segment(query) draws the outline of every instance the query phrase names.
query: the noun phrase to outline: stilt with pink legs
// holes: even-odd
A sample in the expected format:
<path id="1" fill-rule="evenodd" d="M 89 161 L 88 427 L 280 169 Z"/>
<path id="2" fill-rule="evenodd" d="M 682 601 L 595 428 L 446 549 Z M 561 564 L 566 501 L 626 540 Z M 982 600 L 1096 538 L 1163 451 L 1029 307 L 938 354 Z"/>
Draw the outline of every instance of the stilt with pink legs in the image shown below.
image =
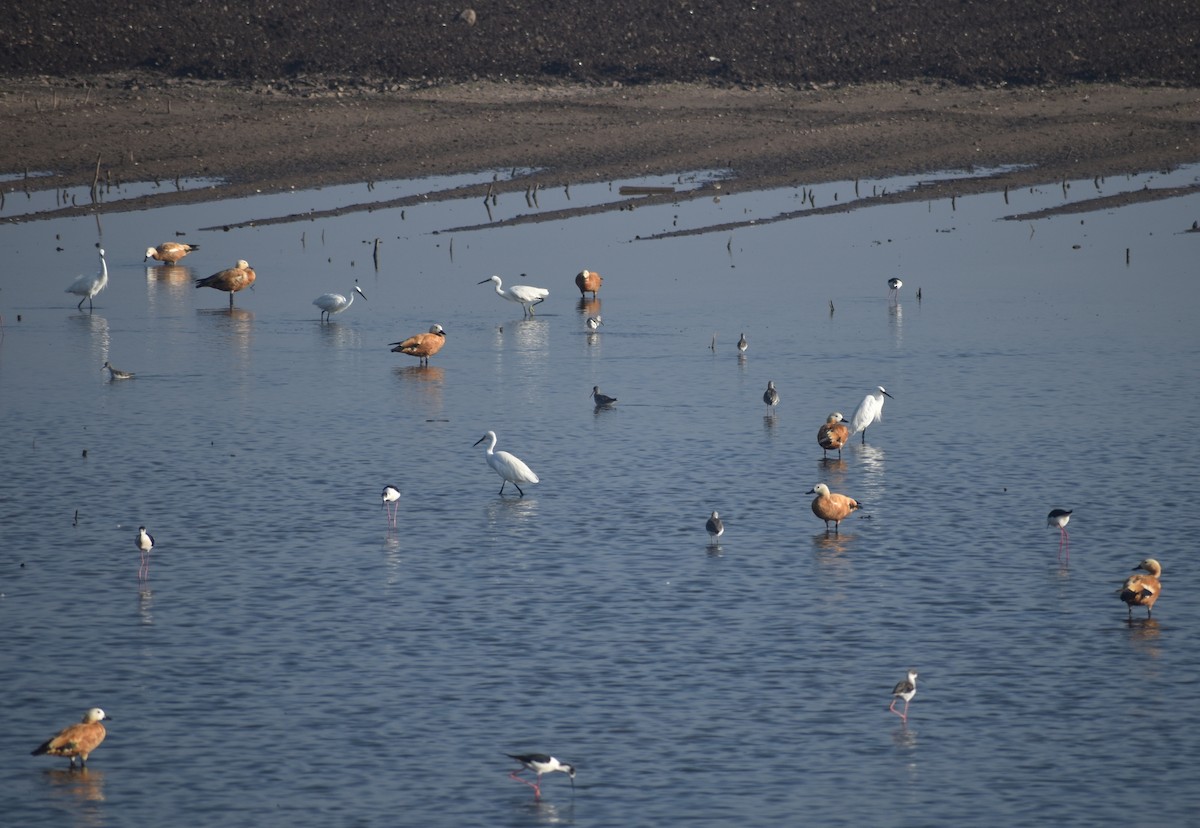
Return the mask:
<path id="1" fill-rule="evenodd" d="M 892 701 L 888 711 L 897 714 L 906 725 L 907 719 L 907 712 L 909 704 L 916 692 L 916 681 L 918 674 L 915 669 L 908 669 L 907 678 L 897 683 L 892 692 Z M 895 710 L 895 704 L 902 699 L 904 703 L 903 712 Z"/>
<path id="2" fill-rule="evenodd" d="M 571 780 L 572 788 L 574 787 L 575 768 L 570 764 L 561 762 L 555 757 L 544 754 L 524 754 L 520 755 L 504 754 L 521 763 L 522 767 L 510 772 L 510 778 L 516 781 L 521 782 L 533 788 L 536 799 L 541 800 L 540 781 L 543 774 L 559 771 L 567 774 Z M 533 771 L 536 775 L 536 779 L 532 782 L 518 775 L 526 770 Z"/>

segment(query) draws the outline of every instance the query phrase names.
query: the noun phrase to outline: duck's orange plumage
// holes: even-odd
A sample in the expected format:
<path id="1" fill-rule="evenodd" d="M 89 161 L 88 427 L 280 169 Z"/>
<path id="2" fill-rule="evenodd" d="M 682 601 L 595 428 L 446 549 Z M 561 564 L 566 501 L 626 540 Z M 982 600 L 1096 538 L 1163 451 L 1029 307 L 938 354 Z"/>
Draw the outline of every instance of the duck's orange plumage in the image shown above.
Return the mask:
<path id="1" fill-rule="evenodd" d="M 848 440 L 849 436 L 849 427 L 843 423 L 843 415 L 839 412 L 834 412 L 829 415 L 826 421 L 819 430 L 817 441 L 825 453 L 830 450 L 837 450 L 839 459 L 841 458 L 841 450 Z"/>
<path id="2" fill-rule="evenodd" d="M 575 276 L 575 282 L 581 293 L 581 297 L 585 297 L 588 292 L 592 292 L 593 298 L 596 298 L 598 289 L 603 284 L 603 279 L 599 273 L 585 269 Z"/>
<path id="3" fill-rule="evenodd" d="M 437 353 L 444 346 L 446 335 L 441 325 L 436 324 L 431 327 L 427 333 L 418 334 L 400 342 L 390 344 L 393 352 L 405 353 L 420 358 L 421 362 L 427 365 L 429 357 Z"/>
<path id="4" fill-rule="evenodd" d="M 105 739 L 107 731 L 101 721 L 110 718 L 101 708 L 91 708 L 85 712 L 81 722 L 70 725 L 32 751 L 32 755 L 48 755 L 69 757 L 73 768 L 77 756 L 80 760 L 81 765 L 86 765 L 88 757 Z"/>
<path id="5" fill-rule="evenodd" d="M 811 505 L 814 514 L 825 521 L 827 531 L 829 522 L 834 521 L 836 533 L 841 521 L 848 517 L 852 512 L 860 507 L 859 503 L 854 499 L 844 495 L 831 492 L 827 485 L 823 483 L 818 483 L 807 494 L 817 494 Z"/>
<path id="6" fill-rule="evenodd" d="M 198 249 L 199 245 L 175 242 L 165 242 L 155 247 L 148 247 L 146 252 L 145 259 L 154 259 L 169 264 L 174 264 L 191 252 Z"/>
<path id="7" fill-rule="evenodd" d="M 1148 619 L 1151 615 L 1153 606 L 1161 592 L 1161 586 L 1160 579 L 1162 568 L 1158 561 L 1154 559 L 1145 559 L 1133 569 L 1149 573 L 1131 575 L 1125 581 L 1120 591 L 1120 597 L 1128 606 L 1130 619 L 1132 616 L 1132 606 L 1146 606 Z"/>
<path id="8" fill-rule="evenodd" d="M 196 280 L 196 288 L 207 287 L 229 292 L 230 296 L 230 307 L 233 308 L 233 294 L 250 286 L 255 282 L 257 276 L 246 260 L 238 260 L 234 267 L 224 270 L 205 278 Z"/>

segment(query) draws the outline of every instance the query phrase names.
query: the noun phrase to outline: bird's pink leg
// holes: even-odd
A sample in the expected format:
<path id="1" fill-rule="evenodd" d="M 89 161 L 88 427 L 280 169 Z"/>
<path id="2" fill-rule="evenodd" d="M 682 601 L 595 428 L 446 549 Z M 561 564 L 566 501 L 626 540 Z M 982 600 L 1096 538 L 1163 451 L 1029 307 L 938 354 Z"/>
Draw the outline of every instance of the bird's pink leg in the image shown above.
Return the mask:
<path id="1" fill-rule="evenodd" d="M 519 775 L 525 768 L 521 768 L 510 773 L 510 778 L 527 785 L 534 789 L 535 793 L 535 798 L 540 798 L 540 774 L 538 777 L 538 782 L 536 783 L 525 779 Z"/>
<path id="2" fill-rule="evenodd" d="M 894 707 L 895 703 L 899 700 L 899 696 L 893 698 L 892 702 L 888 709 L 888 711 L 897 715 L 906 723 L 907 701 L 905 706 L 905 710 L 903 713 L 899 711 L 895 711 Z"/>

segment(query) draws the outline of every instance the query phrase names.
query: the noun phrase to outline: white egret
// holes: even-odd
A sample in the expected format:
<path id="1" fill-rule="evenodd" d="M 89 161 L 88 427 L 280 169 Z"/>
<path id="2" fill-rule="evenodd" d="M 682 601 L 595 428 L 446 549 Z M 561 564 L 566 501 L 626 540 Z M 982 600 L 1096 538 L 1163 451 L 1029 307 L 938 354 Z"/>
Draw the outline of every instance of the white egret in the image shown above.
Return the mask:
<path id="1" fill-rule="evenodd" d="M 175 242 L 164 242 L 155 247 L 148 247 L 145 254 L 144 260 L 153 259 L 169 265 L 174 265 L 189 253 L 199 249 L 199 245 Z"/>
<path id="2" fill-rule="evenodd" d="M 600 393 L 597 386 L 594 386 L 590 395 L 594 400 L 596 407 L 610 407 L 618 401 L 617 399 Z"/>
<path id="3" fill-rule="evenodd" d="M 587 293 L 591 292 L 594 299 L 598 298 L 596 293 L 601 285 L 602 287 L 603 279 L 599 273 L 585 269 L 575 276 L 575 283 L 581 293 L 581 298 L 585 298 Z"/>
<path id="4" fill-rule="evenodd" d="M 1063 554 L 1064 544 L 1067 551 L 1067 558 L 1069 561 L 1069 534 L 1066 527 L 1074 510 L 1053 509 L 1048 515 L 1047 520 L 1047 526 L 1051 526 L 1059 528 L 1060 532 L 1060 538 L 1059 555 Z"/>
<path id="5" fill-rule="evenodd" d="M 829 521 L 833 521 L 835 534 L 839 532 L 840 522 L 846 518 L 855 510 L 860 509 L 860 504 L 854 499 L 842 494 L 832 493 L 826 483 L 819 483 L 806 493 L 818 495 L 812 502 L 811 507 L 814 514 L 825 522 L 827 533 Z"/>
<path id="6" fill-rule="evenodd" d="M 766 405 L 773 407 L 778 405 L 780 398 L 773 381 L 769 381 L 766 390 L 763 395 L 763 400 Z"/>
<path id="7" fill-rule="evenodd" d="M 256 279 L 256 274 L 246 260 L 238 260 L 233 268 L 226 269 L 210 276 L 196 280 L 195 288 L 206 287 L 229 292 L 229 305 L 232 310 L 234 301 L 233 294 L 252 285 Z"/>
<path id="8" fill-rule="evenodd" d="M 878 386 L 878 392 L 867 395 L 855 410 L 851 418 L 851 434 L 862 432 L 862 443 L 865 444 L 865 430 L 875 422 L 881 422 L 881 416 L 884 403 L 884 396 L 895 399 L 887 392 L 883 386 Z"/>
<path id="9" fill-rule="evenodd" d="M 110 380 L 114 381 L 128 379 L 136 377 L 134 373 L 121 370 L 116 368 L 106 361 L 101 370 L 108 370 L 110 374 Z"/>
<path id="10" fill-rule="evenodd" d="M 557 772 L 566 773 L 570 779 L 573 789 L 576 770 L 571 764 L 561 762 L 555 757 L 544 754 L 535 753 L 518 755 L 504 754 L 521 763 L 522 767 L 510 773 L 510 778 L 528 785 L 534 789 L 536 799 L 540 799 L 540 781 L 543 774 Z M 531 782 L 518 775 L 525 770 L 530 770 L 536 774 L 536 780 Z"/>
<path id="11" fill-rule="evenodd" d="M 88 756 L 105 740 L 106 730 L 101 721 L 111 719 L 102 708 L 90 708 L 84 714 L 81 721 L 63 729 L 32 751 L 32 755 L 47 755 L 68 757 L 72 768 L 75 767 L 75 758 L 79 757 L 81 766 L 86 766 Z"/>
<path id="12" fill-rule="evenodd" d="M 392 485 L 387 485 L 383 488 L 381 498 L 383 506 L 387 514 L 389 525 L 394 528 L 397 524 L 398 510 L 398 502 L 401 498 L 401 493 L 398 488 Z"/>
<path id="13" fill-rule="evenodd" d="M 589 332 L 595 332 L 602 323 L 602 317 L 598 314 L 587 318 L 586 323 Z"/>
<path id="14" fill-rule="evenodd" d="M 714 510 L 706 522 L 706 530 L 710 537 L 710 543 L 715 543 L 724 531 L 724 527 L 718 512 Z"/>
<path id="15" fill-rule="evenodd" d="M 497 437 L 494 431 L 489 431 L 476 442 L 476 446 L 486 440 L 491 440 L 485 452 L 487 462 L 495 472 L 504 479 L 499 494 L 503 494 L 505 483 L 512 482 L 523 498 L 523 492 L 519 483 L 530 483 L 535 484 L 540 482 L 539 478 L 525 463 L 515 456 L 505 451 L 494 451 L 497 441 Z"/>
<path id="16" fill-rule="evenodd" d="M 418 357 L 421 364 L 428 365 L 429 357 L 438 353 L 445 343 L 446 335 L 443 328 L 438 324 L 433 324 L 428 332 L 415 335 L 399 342 L 389 343 L 392 347 L 392 352 L 402 353 Z"/>
<path id="17" fill-rule="evenodd" d="M 348 296 L 336 293 L 326 293 L 313 300 L 313 304 L 321 309 L 322 321 L 329 321 L 330 316 L 344 311 L 353 304 L 356 294 L 367 300 L 366 296 L 356 282 Z"/>
<path id="18" fill-rule="evenodd" d="M 89 302 L 89 310 L 93 309 L 93 297 L 106 287 L 108 280 L 108 273 L 104 249 L 99 247 L 98 252 L 100 263 L 100 269 L 93 275 L 82 275 L 76 278 L 65 291 L 82 297 L 77 306 L 78 310 L 82 310 L 82 305 L 85 300 Z"/>
<path id="19" fill-rule="evenodd" d="M 843 415 L 839 412 L 833 412 L 828 416 L 826 421 L 818 431 L 818 444 L 823 448 L 823 460 L 827 459 L 827 451 L 836 449 L 838 453 L 838 459 L 841 460 L 841 449 L 849 439 L 850 429 L 843 422 Z"/>
<path id="20" fill-rule="evenodd" d="M 908 706 L 916 692 L 916 681 L 918 674 L 916 670 L 910 668 L 907 672 L 907 678 L 897 683 L 892 692 L 892 700 L 889 711 L 899 716 L 906 724 Z M 905 703 L 903 712 L 894 710 L 895 704 L 902 699 Z"/>
<path id="21" fill-rule="evenodd" d="M 526 314 L 530 316 L 534 315 L 534 306 L 544 301 L 549 294 L 547 289 L 523 285 L 515 285 L 505 290 L 502 285 L 501 276 L 494 275 L 478 283 L 484 284 L 490 281 L 495 283 L 495 290 L 498 295 L 505 299 L 521 304 Z"/>

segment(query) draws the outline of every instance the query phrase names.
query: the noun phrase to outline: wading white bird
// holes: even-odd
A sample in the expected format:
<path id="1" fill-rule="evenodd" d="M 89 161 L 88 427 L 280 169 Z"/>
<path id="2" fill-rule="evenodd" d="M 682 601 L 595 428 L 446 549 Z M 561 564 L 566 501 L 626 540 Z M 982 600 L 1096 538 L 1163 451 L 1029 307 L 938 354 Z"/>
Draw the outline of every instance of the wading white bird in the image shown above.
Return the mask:
<path id="1" fill-rule="evenodd" d="M 81 311 L 84 300 L 89 303 L 89 311 L 93 309 L 93 297 L 106 287 L 108 280 L 108 273 L 104 248 L 99 248 L 98 252 L 100 263 L 100 269 L 93 275 L 82 275 L 76 278 L 65 291 L 82 297 L 77 307 Z"/>
<path id="2" fill-rule="evenodd" d="M 90 708 L 84 714 L 81 722 L 73 724 L 65 728 L 33 750 L 30 755 L 44 755 L 61 756 L 70 758 L 71 767 L 75 766 L 76 756 L 80 759 L 81 766 L 86 766 L 88 756 L 105 740 L 106 730 L 100 721 L 111 718 L 100 708 Z"/>
<path id="3" fill-rule="evenodd" d="M 710 543 L 715 543 L 719 537 L 723 534 L 724 530 L 723 523 L 719 517 L 719 513 L 714 510 L 709 518 L 706 522 L 706 530 L 710 537 Z"/>
<path id="4" fill-rule="evenodd" d="M 489 431 L 473 445 L 478 445 L 486 440 L 491 440 L 485 452 L 487 462 L 495 472 L 503 478 L 502 486 L 499 494 L 503 494 L 505 484 L 511 481 L 523 498 L 523 492 L 519 483 L 530 483 L 535 484 L 540 482 L 539 478 L 525 463 L 515 456 L 505 451 L 494 451 L 497 441 L 497 437 L 494 431 Z"/>
<path id="5" fill-rule="evenodd" d="M 557 772 L 565 772 L 570 779 L 573 789 L 576 770 L 571 764 L 561 762 L 555 757 L 544 754 L 524 754 L 518 755 L 504 754 L 521 763 L 522 767 L 510 773 L 510 778 L 528 785 L 534 789 L 536 799 L 540 799 L 540 781 L 543 774 Z M 530 770 L 536 774 L 536 780 L 531 782 L 518 775 L 525 770 Z"/>
<path id="6" fill-rule="evenodd" d="M 152 259 L 171 265 L 175 264 L 189 253 L 199 249 L 199 245 L 175 242 L 164 242 L 155 247 L 148 247 L 143 260 Z"/>
<path id="7" fill-rule="evenodd" d="M 356 294 L 366 300 L 367 298 L 356 283 L 348 296 L 336 293 L 326 293 L 313 300 L 313 304 L 320 308 L 322 321 L 328 321 L 331 315 L 343 312 L 352 305 Z"/>
<path id="8" fill-rule="evenodd" d="M 106 361 L 101 370 L 108 370 L 110 374 L 110 379 L 114 381 L 119 380 L 134 378 L 135 374 L 131 372 L 123 371 L 116 368 Z"/>
<path id="9" fill-rule="evenodd" d="M 147 532 L 145 526 L 140 526 L 135 540 L 135 544 L 141 553 L 140 558 L 139 575 L 143 580 L 148 576 L 149 554 L 154 545 L 154 538 Z"/>
<path id="10" fill-rule="evenodd" d="M 903 285 L 903 281 L 898 278 L 889 278 L 887 283 L 889 288 L 889 296 L 894 299 L 898 297 L 899 290 Z"/>
<path id="11" fill-rule="evenodd" d="M 897 683 L 892 692 L 892 700 L 889 711 L 899 716 L 906 724 L 908 706 L 916 692 L 916 681 L 918 674 L 916 670 L 910 668 L 907 672 L 907 678 Z M 894 710 L 895 704 L 902 699 L 905 703 L 903 712 Z"/>
<path id="12" fill-rule="evenodd" d="M 878 392 L 867 395 L 852 414 L 850 434 L 862 432 L 862 443 L 865 444 L 865 433 L 867 428 L 875 422 L 881 422 L 884 397 L 894 398 L 882 386 L 878 386 Z"/>
<path id="13" fill-rule="evenodd" d="M 397 524 L 398 510 L 398 502 L 401 498 L 401 493 L 396 486 L 388 485 L 383 488 L 381 497 L 383 506 L 387 514 L 389 525 L 394 528 Z"/>
<path id="14" fill-rule="evenodd" d="M 778 405 L 780 398 L 773 381 L 769 381 L 766 390 L 763 395 L 763 400 L 766 405 L 773 407 Z"/>
<path id="15" fill-rule="evenodd" d="M 1047 526 L 1060 528 L 1060 544 L 1058 552 L 1061 556 L 1065 545 L 1067 559 L 1069 560 L 1069 534 L 1066 527 L 1074 510 L 1053 509 L 1048 515 L 1047 522 Z"/>
<path id="16" fill-rule="evenodd" d="M 514 285 L 505 290 L 502 285 L 501 276 L 494 275 L 478 283 L 484 284 L 490 281 L 495 283 L 495 290 L 498 295 L 505 299 L 521 304 L 526 314 L 530 316 L 534 315 L 533 306 L 544 301 L 549 294 L 547 289 L 523 285 Z"/>

